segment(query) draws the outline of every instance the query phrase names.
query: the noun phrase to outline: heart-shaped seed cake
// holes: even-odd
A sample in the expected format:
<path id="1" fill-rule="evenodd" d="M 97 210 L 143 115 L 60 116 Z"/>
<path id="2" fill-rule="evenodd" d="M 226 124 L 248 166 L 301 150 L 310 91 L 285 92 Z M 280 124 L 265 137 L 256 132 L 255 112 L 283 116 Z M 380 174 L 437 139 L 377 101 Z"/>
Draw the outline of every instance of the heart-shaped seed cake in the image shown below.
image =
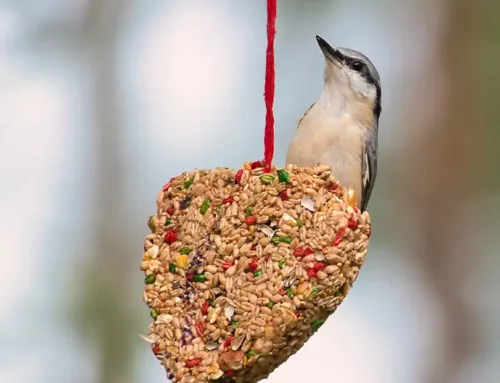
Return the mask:
<path id="1" fill-rule="evenodd" d="M 369 213 L 358 210 L 352 191 L 346 189 L 335 179 L 329 166 L 302 168 L 290 165 L 282 169 L 273 168 L 270 173 L 264 173 L 263 162 L 246 163 L 239 171 L 224 168 L 186 172 L 165 184 L 157 199 L 157 214 L 150 217 L 148 224 L 152 233 L 146 237 L 144 258 L 141 267 L 145 274 L 144 300 L 150 308 L 152 322 L 144 339 L 151 343 L 153 352 L 166 369 L 168 380 L 181 383 L 228 382 L 256 382 L 267 377 L 273 370 L 297 351 L 339 306 L 357 277 L 366 255 L 371 231 Z"/>

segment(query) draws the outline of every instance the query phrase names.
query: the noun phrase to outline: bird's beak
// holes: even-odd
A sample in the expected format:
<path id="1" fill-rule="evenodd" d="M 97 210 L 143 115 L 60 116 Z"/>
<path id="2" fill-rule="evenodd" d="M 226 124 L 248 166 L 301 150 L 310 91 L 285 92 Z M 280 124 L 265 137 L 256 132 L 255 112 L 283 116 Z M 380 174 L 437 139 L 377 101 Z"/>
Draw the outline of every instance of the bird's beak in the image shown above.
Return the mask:
<path id="1" fill-rule="evenodd" d="M 337 50 L 331 47 L 324 39 L 319 36 L 316 36 L 317 41 L 326 59 L 330 61 L 340 61 L 342 57 L 341 53 Z"/>

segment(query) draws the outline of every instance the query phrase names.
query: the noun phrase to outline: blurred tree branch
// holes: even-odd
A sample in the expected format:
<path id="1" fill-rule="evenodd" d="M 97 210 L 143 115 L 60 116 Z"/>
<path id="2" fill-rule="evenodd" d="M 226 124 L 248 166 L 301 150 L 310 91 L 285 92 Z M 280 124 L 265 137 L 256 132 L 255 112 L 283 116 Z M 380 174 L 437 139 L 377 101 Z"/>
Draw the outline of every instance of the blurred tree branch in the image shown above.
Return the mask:
<path id="1" fill-rule="evenodd" d="M 130 285 L 127 281 L 127 276 L 134 270 L 133 263 L 134 258 L 127 240 L 127 235 L 124 192 L 125 162 L 119 91 L 117 81 L 117 43 L 121 34 L 121 26 L 129 1 L 119 0 L 89 0 L 87 4 L 82 25 L 82 32 L 86 38 L 88 45 L 89 75 L 91 83 L 91 91 L 93 115 L 94 161 L 95 186 L 94 209 L 95 250 L 88 266 L 85 284 L 87 291 L 83 315 L 88 312 L 86 326 L 90 327 L 96 336 L 93 340 L 95 349 L 98 353 L 100 361 L 99 383 L 132 382 L 133 360 L 133 331 L 135 314 L 130 303 Z"/>
<path id="2" fill-rule="evenodd" d="M 16 7 L 26 20 L 24 31 L 20 37 L 22 44 L 30 50 L 41 52 L 53 49 L 77 53 L 77 57 L 83 57 L 84 78 L 90 80 L 90 99 L 88 103 L 91 115 L 93 139 L 92 151 L 87 154 L 95 176 L 93 202 L 90 212 L 94 237 L 93 246 L 89 245 L 90 257 L 83 260 L 84 265 L 76 263 L 75 271 L 82 280 L 75 284 L 84 290 L 75 292 L 82 298 L 72 308 L 83 341 L 95 352 L 99 383 L 125 383 L 133 381 L 133 340 L 137 338 L 133 329 L 137 319 L 130 301 L 130 284 L 127 278 L 135 268 L 131 244 L 126 242 L 132 237 L 127 234 L 125 200 L 123 126 L 121 119 L 120 98 L 117 75 L 117 44 L 122 32 L 121 27 L 131 0 L 88 0 L 82 3 L 70 3 L 59 1 L 48 3 L 42 14 L 33 11 L 29 2 L 20 1 L 10 5 Z M 60 12 L 49 12 L 56 7 Z"/>
<path id="3" fill-rule="evenodd" d="M 414 165 L 412 183 L 408 190 L 415 207 L 414 213 L 419 221 L 422 235 L 422 244 L 418 256 L 430 287 L 435 293 L 442 310 L 444 323 L 441 343 L 444 357 L 427 378 L 429 383 L 453 383 L 458 381 L 464 363 L 480 346 L 474 313 L 464 300 L 468 273 L 473 266 L 469 261 L 471 255 L 464 246 L 458 246 L 475 240 L 460 231 L 460 226 L 455 224 L 456 214 L 481 191 L 478 169 L 484 162 L 480 149 L 480 128 L 474 126 L 479 119 L 473 91 L 474 87 L 474 57 L 470 29 L 463 26 L 477 22 L 477 7 L 471 7 L 467 0 L 457 0 L 449 4 L 448 15 L 448 28 L 445 34 L 436 66 L 424 81 L 431 82 L 436 71 L 444 77 L 447 90 L 443 108 L 421 143 L 410 148 Z M 421 93 L 416 97 L 426 97 Z M 427 92 L 432 85 L 428 84 Z"/>

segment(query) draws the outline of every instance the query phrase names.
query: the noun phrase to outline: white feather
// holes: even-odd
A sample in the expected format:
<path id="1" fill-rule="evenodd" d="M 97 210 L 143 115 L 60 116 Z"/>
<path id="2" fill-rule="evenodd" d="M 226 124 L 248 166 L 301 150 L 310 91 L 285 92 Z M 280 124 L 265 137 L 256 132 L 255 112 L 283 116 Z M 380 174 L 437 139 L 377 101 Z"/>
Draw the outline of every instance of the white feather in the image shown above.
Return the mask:
<path id="1" fill-rule="evenodd" d="M 373 102 L 375 102 L 376 96 L 377 98 L 376 91 L 376 87 L 372 84 L 368 82 L 357 72 L 347 68 L 344 69 L 348 77 L 351 89 L 356 92 L 367 98 Z"/>

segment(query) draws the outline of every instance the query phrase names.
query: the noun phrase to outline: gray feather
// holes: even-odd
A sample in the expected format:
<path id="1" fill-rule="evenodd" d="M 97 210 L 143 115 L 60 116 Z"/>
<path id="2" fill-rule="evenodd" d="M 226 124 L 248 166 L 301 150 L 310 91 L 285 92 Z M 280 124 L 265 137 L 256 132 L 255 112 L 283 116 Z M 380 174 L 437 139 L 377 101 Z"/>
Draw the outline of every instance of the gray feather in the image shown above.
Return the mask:
<path id="1" fill-rule="evenodd" d="M 337 48 L 342 54 L 348 57 L 356 59 L 363 61 L 366 65 L 372 77 L 378 85 L 380 88 L 380 76 L 376 68 L 370 59 L 362 53 L 352 49 L 344 48 L 338 47 L 340 48 Z"/>
<path id="2" fill-rule="evenodd" d="M 377 134 L 368 133 L 365 139 L 363 147 L 362 176 L 362 189 L 361 210 L 365 211 L 368 205 L 369 200 L 374 186 L 377 173 L 377 149 L 378 145 Z"/>

